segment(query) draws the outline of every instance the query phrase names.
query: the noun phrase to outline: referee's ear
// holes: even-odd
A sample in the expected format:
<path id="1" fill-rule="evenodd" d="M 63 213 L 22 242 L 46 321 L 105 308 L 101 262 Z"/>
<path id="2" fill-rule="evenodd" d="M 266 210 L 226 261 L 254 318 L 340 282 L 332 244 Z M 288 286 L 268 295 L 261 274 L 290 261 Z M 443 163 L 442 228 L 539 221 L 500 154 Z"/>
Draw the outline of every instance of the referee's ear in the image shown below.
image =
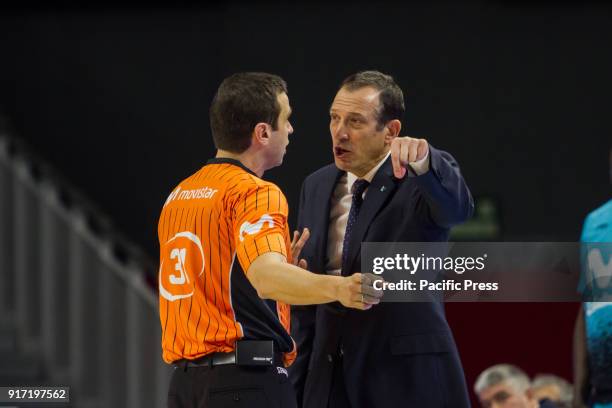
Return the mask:
<path id="1" fill-rule="evenodd" d="M 261 146 L 266 146 L 270 143 L 270 138 L 271 128 L 269 124 L 263 122 L 259 122 L 255 127 L 254 126 L 252 143 Z"/>

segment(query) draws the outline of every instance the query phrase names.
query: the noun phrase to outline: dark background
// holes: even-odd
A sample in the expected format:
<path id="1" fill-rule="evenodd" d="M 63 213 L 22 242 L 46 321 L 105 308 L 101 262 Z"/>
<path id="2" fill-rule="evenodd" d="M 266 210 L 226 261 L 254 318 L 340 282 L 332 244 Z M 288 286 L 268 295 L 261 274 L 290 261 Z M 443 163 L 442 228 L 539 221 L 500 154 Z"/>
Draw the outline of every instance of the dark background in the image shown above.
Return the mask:
<path id="1" fill-rule="evenodd" d="M 467 3 L 379 3 L 321 2 L 284 5 L 279 3 L 249 4 L 218 2 L 205 6 L 193 3 L 171 6 L 161 3 L 146 7 L 96 4 L 91 8 L 75 6 L 2 6 L 0 18 L 0 106 L 19 136 L 112 217 L 114 224 L 155 259 L 157 255 L 157 217 L 167 195 L 178 182 L 198 169 L 214 152 L 208 125 L 208 106 L 222 78 L 236 71 L 255 70 L 276 73 L 287 79 L 295 129 L 283 167 L 268 172 L 265 177 L 281 186 L 289 201 L 293 226 L 301 182 L 306 175 L 332 160 L 327 111 L 340 80 L 358 70 L 377 69 L 393 75 L 406 93 L 407 111 L 402 134 L 425 138 L 436 147 L 450 151 L 457 159 L 474 195 L 494 197 L 500 205 L 502 240 L 576 241 L 585 215 L 610 197 L 608 152 L 612 144 L 610 116 L 612 57 L 612 8 L 602 3 L 486 2 Z M 518 363 L 531 374 L 548 370 L 571 379 L 571 336 L 576 304 L 448 304 L 449 319 L 457 337 L 470 389 L 477 373 L 495 362 Z"/>

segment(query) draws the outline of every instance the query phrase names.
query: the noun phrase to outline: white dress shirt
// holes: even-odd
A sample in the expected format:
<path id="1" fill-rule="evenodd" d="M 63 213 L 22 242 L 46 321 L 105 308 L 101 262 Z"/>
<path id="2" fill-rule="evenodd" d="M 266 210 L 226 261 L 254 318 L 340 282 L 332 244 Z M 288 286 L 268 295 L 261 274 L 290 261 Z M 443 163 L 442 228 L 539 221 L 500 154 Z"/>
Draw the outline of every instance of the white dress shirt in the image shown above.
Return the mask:
<path id="1" fill-rule="evenodd" d="M 327 250 L 327 262 L 325 267 L 328 274 L 337 275 L 341 275 L 343 241 L 348 218 L 352 202 L 352 195 L 351 190 L 354 182 L 359 178 L 352 173 L 348 172 L 341 176 L 331 197 L 329 220 Z M 419 161 L 408 163 L 418 176 L 426 173 L 429 169 L 429 150 L 425 157 Z M 385 161 L 390 156 L 390 152 L 375 166 L 361 178 L 371 183 L 376 173 Z M 363 199 L 367 193 L 367 187 L 363 194 Z"/>

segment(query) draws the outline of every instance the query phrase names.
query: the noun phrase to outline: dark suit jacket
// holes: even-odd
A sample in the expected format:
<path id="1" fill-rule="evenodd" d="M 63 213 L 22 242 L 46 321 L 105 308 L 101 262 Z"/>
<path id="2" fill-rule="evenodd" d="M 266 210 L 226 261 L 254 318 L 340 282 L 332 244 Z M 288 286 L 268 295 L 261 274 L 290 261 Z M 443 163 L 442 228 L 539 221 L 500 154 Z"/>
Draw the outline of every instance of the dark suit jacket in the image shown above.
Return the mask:
<path id="1" fill-rule="evenodd" d="M 289 372 L 303 408 L 326 408 L 331 384 L 332 364 L 341 349 L 346 388 L 353 408 L 419 407 L 446 407 L 459 408 L 469 406 L 464 376 L 456 346 L 446 320 L 442 303 L 381 303 L 365 311 L 344 308 L 338 302 L 328 305 L 292 307 L 292 334 L 298 346 L 298 357 Z M 473 213 L 473 199 L 451 154 L 430 147 L 430 170 L 421 176 L 409 175 L 400 180 L 394 178 L 390 156 L 377 172 L 368 189 L 351 237 L 345 269 L 351 273 L 360 271 L 360 242 L 447 241 L 451 226 L 467 219 Z M 311 271 L 325 273 L 330 200 L 338 180 L 343 173 L 332 164 L 308 176 L 302 187 L 298 220 L 298 229 L 309 228 L 311 235 L 300 257 L 306 259 Z"/>

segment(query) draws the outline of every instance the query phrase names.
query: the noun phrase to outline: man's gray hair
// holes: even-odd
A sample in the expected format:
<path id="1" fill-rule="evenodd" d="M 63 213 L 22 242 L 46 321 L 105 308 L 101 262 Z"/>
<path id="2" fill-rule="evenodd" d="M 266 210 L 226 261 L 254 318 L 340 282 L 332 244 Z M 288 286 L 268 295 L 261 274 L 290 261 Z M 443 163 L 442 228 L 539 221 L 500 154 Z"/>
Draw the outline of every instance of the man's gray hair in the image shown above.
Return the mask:
<path id="1" fill-rule="evenodd" d="M 532 388 L 536 388 L 545 387 L 550 385 L 554 385 L 558 387 L 560 391 L 560 398 L 558 402 L 570 406 L 572 402 L 573 398 L 573 387 L 569 382 L 562 378 L 558 376 L 550 374 L 539 374 L 534 377 L 532 384 Z"/>
<path id="2" fill-rule="evenodd" d="M 508 364 L 499 364 L 488 368 L 480 374 L 475 383 L 474 390 L 477 394 L 481 392 L 485 389 L 502 383 L 505 383 L 513 387 L 520 392 L 526 392 L 530 386 L 530 381 L 526 373 L 516 366 Z"/>

